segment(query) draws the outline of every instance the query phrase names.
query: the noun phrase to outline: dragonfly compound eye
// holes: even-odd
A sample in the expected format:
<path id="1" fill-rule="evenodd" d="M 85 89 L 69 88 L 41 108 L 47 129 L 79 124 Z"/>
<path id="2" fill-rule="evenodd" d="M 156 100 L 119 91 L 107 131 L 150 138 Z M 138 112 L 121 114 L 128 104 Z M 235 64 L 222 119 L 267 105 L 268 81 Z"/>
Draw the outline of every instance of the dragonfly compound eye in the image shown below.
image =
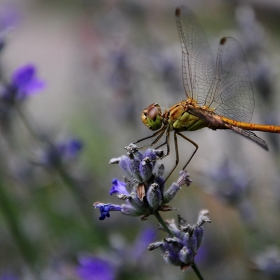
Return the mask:
<path id="1" fill-rule="evenodd" d="M 141 117 L 142 122 L 150 129 L 153 130 L 157 130 L 161 128 L 162 124 L 162 114 L 160 106 L 156 103 L 153 103 L 147 108 L 143 110 Z"/>

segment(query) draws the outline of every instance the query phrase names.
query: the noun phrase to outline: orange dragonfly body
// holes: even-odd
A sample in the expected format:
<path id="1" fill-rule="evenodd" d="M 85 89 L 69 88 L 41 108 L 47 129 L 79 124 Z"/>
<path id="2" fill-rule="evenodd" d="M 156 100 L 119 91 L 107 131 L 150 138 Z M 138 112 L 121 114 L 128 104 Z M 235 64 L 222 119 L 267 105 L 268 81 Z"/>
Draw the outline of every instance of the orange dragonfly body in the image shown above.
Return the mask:
<path id="1" fill-rule="evenodd" d="M 231 37 L 221 38 L 215 66 L 210 47 L 204 33 L 196 17 L 191 10 L 185 7 L 180 7 L 176 9 L 175 13 L 182 49 L 182 73 L 186 99 L 172 106 L 169 110 L 161 108 L 157 103 L 153 103 L 143 110 L 141 117 L 142 122 L 150 129 L 156 132 L 152 135 L 139 140 L 135 144 L 150 138 L 156 138 L 148 146 L 155 145 L 162 137 L 165 133 L 166 137 L 165 142 L 156 148 L 167 145 L 167 150 L 164 156 L 168 155 L 170 151 L 169 144 L 170 132 L 174 130 L 174 139 L 176 155 L 176 164 L 166 179 L 168 178 L 176 167 L 179 161 L 179 157 L 177 139 L 177 134 L 195 146 L 195 150 L 183 168 L 184 170 L 198 149 L 198 145 L 180 132 L 186 131 L 194 131 L 206 127 L 214 130 L 219 129 L 223 129 L 230 130 L 247 138 L 253 141 L 268 151 L 268 147 L 265 141 L 251 131 L 261 131 L 275 133 L 280 133 L 280 126 L 257 124 L 250 123 L 254 108 L 254 99 L 252 86 L 250 81 L 248 65 L 243 51 L 239 42 L 235 39 Z"/>

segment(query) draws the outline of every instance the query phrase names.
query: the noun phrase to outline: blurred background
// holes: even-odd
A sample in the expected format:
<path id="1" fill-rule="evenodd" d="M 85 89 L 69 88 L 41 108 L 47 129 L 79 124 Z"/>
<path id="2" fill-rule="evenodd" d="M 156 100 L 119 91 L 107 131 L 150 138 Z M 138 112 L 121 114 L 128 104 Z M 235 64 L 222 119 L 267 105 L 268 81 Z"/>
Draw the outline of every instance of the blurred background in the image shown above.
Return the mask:
<path id="1" fill-rule="evenodd" d="M 165 264 L 159 251 L 148 252 L 147 245 L 166 236 L 157 229 L 157 221 L 151 216 L 146 222 L 114 212 L 106 221 L 98 221 L 99 213 L 92 205 L 96 201 L 122 204 L 117 198 L 109 195 L 112 178 L 123 179 L 120 167 L 108 165 L 110 158 L 121 156 L 128 144 L 151 134 L 140 120 L 141 111 L 154 101 L 167 108 L 185 98 L 181 74 L 181 50 L 174 12 L 177 5 L 186 5 L 193 10 L 205 32 L 215 59 L 220 38 L 231 35 L 240 41 L 248 61 L 255 98 L 255 108 L 252 122 L 280 125 L 279 67 L 280 63 L 280 2 L 276 0 L 225 1 L 221 0 L 148 1 L 94 0 L 0 0 L 0 69 L 1 89 L 0 128 L 0 279 L 93 279 L 197 279 L 192 269 L 182 273 L 179 268 Z M 185 134 L 200 146 L 197 154 L 187 168 L 193 183 L 189 188 L 184 187 L 171 205 L 179 210 L 162 214 L 164 219 L 176 219 L 178 212 L 191 224 L 195 223 L 200 209 L 209 209 L 212 223 L 205 225 L 205 240 L 196 257 L 197 264 L 205 279 L 280 279 L 280 256 L 279 245 L 280 221 L 278 216 L 280 209 L 280 135 L 256 133 L 268 143 L 270 150 L 266 152 L 253 143 L 232 133 L 206 129 Z M 8 86 L 14 85 L 20 68 L 29 65 L 41 82 L 35 93 L 7 100 L 5 93 Z M 177 180 L 178 172 L 193 151 L 192 145 L 179 139 L 180 163 L 167 184 Z M 173 149 L 171 155 L 163 161 L 167 172 L 172 168 L 175 158 Z"/>

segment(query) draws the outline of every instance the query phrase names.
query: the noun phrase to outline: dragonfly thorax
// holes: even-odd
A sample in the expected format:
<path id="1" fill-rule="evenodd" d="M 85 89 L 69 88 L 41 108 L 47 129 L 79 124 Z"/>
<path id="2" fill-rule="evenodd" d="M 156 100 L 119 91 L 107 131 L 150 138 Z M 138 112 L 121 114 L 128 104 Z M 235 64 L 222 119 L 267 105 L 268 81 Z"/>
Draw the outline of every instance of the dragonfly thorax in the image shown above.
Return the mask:
<path id="1" fill-rule="evenodd" d="M 154 103 L 150 105 L 145 109 L 144 109 L 141 115 L 141 119 L 142 121 L 149 129 L 154 131 L 157 130 L 161 128 L 163 124 L 163 115 L 162 111 L 160 107 L 157 103 Z"/>

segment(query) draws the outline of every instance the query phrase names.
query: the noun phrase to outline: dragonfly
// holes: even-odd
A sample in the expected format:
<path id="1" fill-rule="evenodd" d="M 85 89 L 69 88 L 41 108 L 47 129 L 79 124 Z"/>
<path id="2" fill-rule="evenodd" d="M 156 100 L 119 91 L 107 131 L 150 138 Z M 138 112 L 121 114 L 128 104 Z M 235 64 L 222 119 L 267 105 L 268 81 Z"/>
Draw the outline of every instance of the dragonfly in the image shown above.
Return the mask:
<path id="1" fill-rule="evenodd" d="M 156 148 L 166 145 L 166 150 L 163 157 L 167 156 L 170 152 L 169 141 L 170 143 L 170 133 L 174 131 L 174 138 L 176 158 L 175 165 L 165 180 L 167 180 L 179 163 L 179 157 L 177 135 L 191 143 L 195 148 L 188 160 L 183 167 L 183 171 L 194 156 L 200 146 L 196 143 L 181 133 L 185 131 L 195 131 L 207 127 L 213 130 L 222 129 L 232 131 L 247 138 L 257 144 L 265 150 L 269 150 L 266 142 L 251 131 L 259 131 L 275 133 L 280 133 L 280 126 L 259 124 L 250 123 L 253 114 L 254 106 L 254 95 L 252 86 L 250 81 L 249 68 L 242 47 L 237 39 L 230 37 L 223 37 L 220 41 L 215 65 L 211 50 L 203 30 L 194 14 L 189 8 L 183 7 L 179 7 L 175 9 L 175 14 L 182 50 L 182 75 L 184 88 L 186 95 L 186 99 L 174 105 L 169 109 L 161 108 L 158 103 L 153 103 L 143 110 L 141 117 L 142 122 L 151 130 L 156 132 L 149 136 L 136 141 L 134 145 L 148 139 L 155 138 L 151 143 L 142 147 L 153 146 L 165 135 L 165 141 Z"/>

